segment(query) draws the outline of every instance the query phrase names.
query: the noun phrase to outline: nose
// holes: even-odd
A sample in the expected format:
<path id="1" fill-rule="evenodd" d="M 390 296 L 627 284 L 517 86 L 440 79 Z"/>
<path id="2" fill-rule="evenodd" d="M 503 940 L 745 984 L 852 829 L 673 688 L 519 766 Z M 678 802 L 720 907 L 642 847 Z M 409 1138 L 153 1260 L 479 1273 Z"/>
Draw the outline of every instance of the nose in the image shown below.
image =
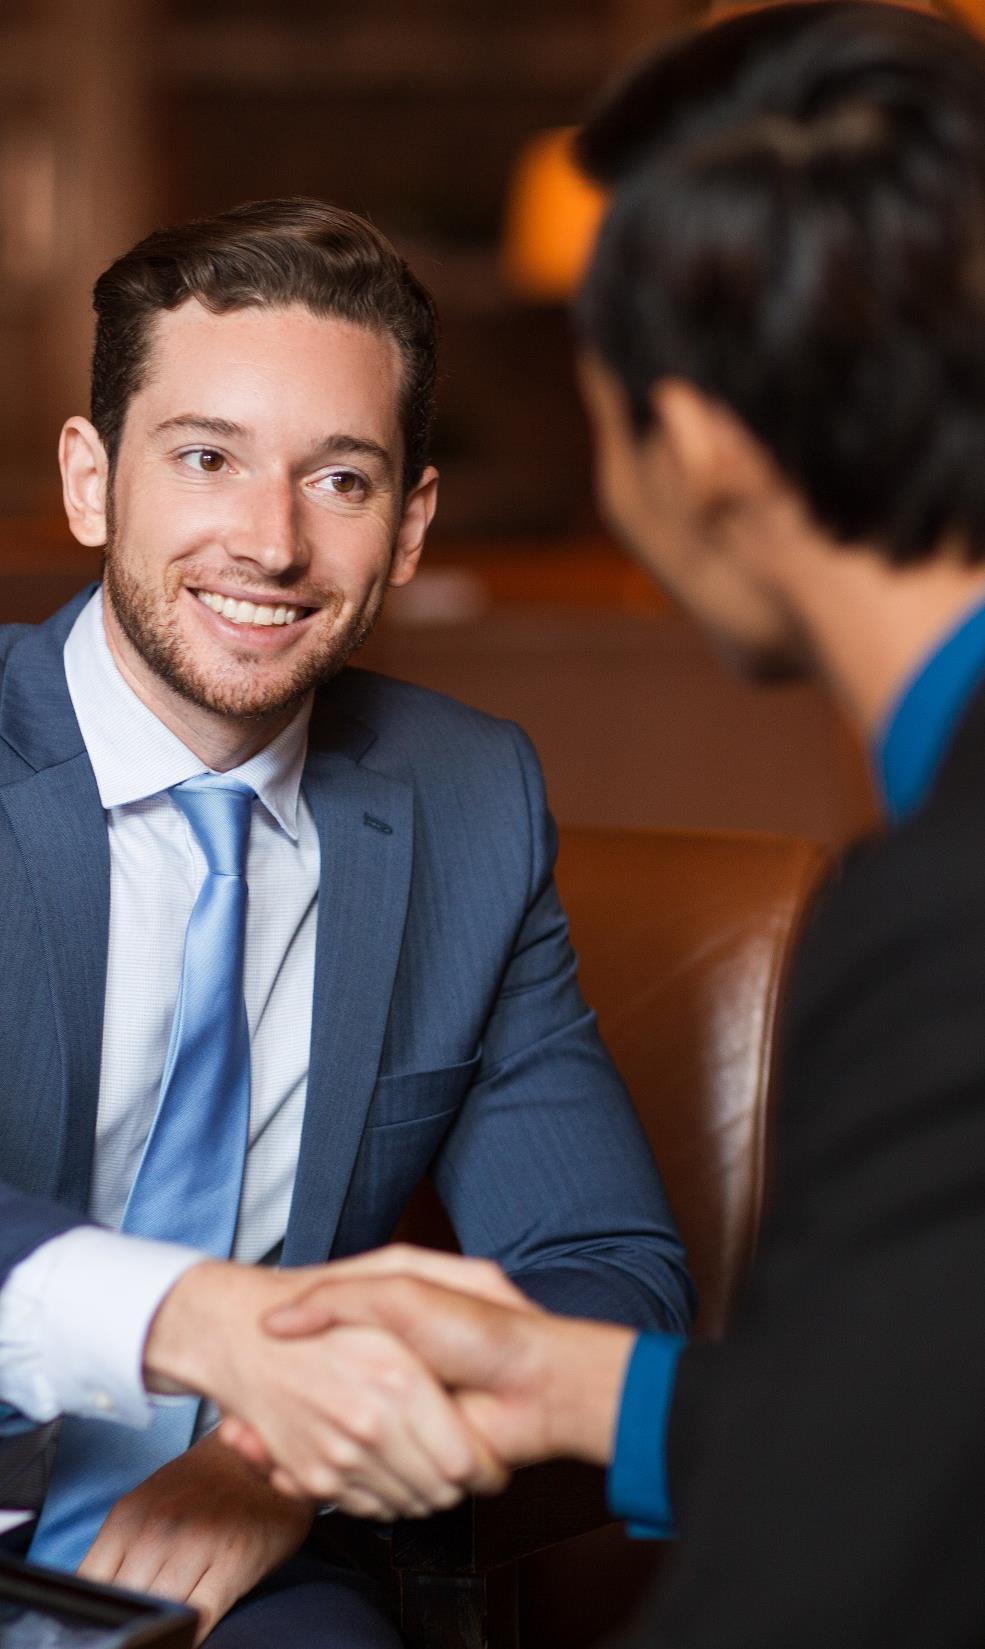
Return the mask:
<path id="1" fill-rule="evenodd" d="M 294 489 L 289 480 L 270 478 L 245 489 L 241 502 L 241 514 L 227 537 L 227 548 L 234 559 L 253 561 L 267 576 L 276 576 L 300 570 L 307 566 L 309 558 L 302 531 L 300 514 Z"/>

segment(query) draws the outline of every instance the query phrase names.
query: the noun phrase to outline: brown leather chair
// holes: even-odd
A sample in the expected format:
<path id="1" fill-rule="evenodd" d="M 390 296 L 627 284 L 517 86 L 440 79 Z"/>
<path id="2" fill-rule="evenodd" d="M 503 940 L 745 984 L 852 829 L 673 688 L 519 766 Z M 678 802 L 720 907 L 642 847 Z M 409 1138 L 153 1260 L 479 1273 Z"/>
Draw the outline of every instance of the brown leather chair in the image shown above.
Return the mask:
<path id="1" fill-rule="evenodd" d="M 565 830 L 561 836 L 558 878 L 580 964 L 583 991 L 596 1008 L 604 1037 L 630 1089 L 661 1167 L 701 1296 L 697 1333 L 719 1336 L 756 1238 L 763 1205 L 778 1008 L 787 964 L 807 906 L 828 861 L 822 850 L 806 842 L 750 835 Z M 498 1499 L 474 1500 L 424 1523 L 397 1524 L 389 1547 L 409 1649 L 574 1648 L 591 1641 L 630 1609 L 661 1548 L 625 1539 L 606 1513 L 602 1473 L 562 1461 L 518 1473 L 510 1490 Z M 451 1234 L 432 1195 L 418 1196 L 397 1234 L 404 1240 L 446 1247 Z M 556 1543 L 581 1535 L 568 1551 Z"/>
<path id="2" fill-rule="evenodd" d="M 829 860 L 809 842 L 753 835 L 571 831 L 562 832 L 558 878 L 579 960 L 582 988 L 597 1012 L 604 1038 L 631 1092 L 662 1170 L 699 1290 L 698 1334 L 717 1338 L 726 1326 L 729 1305 L 751 1253 L 763 1206 L 777 1014 L 786 964 L 812 894 Z"/>

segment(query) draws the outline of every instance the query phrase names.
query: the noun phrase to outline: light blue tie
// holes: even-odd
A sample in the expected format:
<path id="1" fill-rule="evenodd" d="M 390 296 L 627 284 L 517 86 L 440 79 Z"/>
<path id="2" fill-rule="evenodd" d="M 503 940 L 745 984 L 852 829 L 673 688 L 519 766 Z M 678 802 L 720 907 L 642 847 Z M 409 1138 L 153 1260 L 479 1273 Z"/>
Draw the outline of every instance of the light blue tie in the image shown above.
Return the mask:
<path id="1" fill-rule="evenodd" d="M 247 886 L 244 875 L 254 791 L 221 775 L 205 775 L 175 787 L 170 794 L 187 818 L 205 856 L 208 870 L 188 923 L 178 996 L 158 1106 L 123 1216 L 121 1230 L 134 1235 L 182 1242 L 220 1257 L 229 1257 L 235 1234 L 248 1135 L 250 1103 L 250 1044 L 243 989 Z M 63 1424 L 52 1478 L 29 1553 L 32 1560 L 63 1570 L 76 1570 L 115 1501 L 190 1445 L 199 1401 L 191 1397 L 158 1407 L 150 1427 L 143 1431 L 101 1420 L 69 1418 Z"/>

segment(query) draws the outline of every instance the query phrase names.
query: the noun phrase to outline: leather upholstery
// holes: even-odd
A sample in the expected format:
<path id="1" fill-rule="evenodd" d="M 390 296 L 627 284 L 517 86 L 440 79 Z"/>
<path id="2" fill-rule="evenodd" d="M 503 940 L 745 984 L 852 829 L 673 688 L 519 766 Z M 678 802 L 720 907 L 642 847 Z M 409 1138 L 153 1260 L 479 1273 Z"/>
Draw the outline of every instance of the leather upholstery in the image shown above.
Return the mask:
<path id="1" fill-rule="evenodd" d="M 718 1336 L 753 1245 L 763 1205 L 777 1010 L 785 969 L 809 900 L 829 862 L 823 850 L 802 840 L 724 833 L 654 833 L 573 829 L 562 831 L 557 877 L 579 959 L 583 991 L 597 1011 L 603 1035 L 633 1097 L 657 1157 L 687 1248 L 699 1295 L 698 1333 Z M 451 1235 L 432 1196 L 420 1194 L 402 1221 L 398 1235 L 402 1239 L 447 1247 Z"/>
<path id="2" fill-rule="evenodd" d="M 604 1037 L 633 1097 L 657 1157 L 687 1248 L 699 1295 L 698 1333 L 715 1336 L 723 1331 L 731 1298 L 751 1252 L 763 1204 L 778 1003 L 786 966 L 808 902 L 828 861 L 821 850 L 803 841 L 752 835 L 577 831 L 562 832 L 558 879 L 579 957 L 583 992 L 597 1010 Z"/>

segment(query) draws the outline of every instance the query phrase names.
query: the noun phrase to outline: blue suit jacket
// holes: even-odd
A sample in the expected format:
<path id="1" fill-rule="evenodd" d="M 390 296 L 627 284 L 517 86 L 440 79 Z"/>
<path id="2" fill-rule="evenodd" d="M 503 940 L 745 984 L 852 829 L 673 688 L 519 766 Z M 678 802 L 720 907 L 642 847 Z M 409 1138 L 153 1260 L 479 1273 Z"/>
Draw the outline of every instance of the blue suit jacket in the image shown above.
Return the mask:
<path id="1" fill-rule="evenodd" d="M 674 1329 L 687 1322 L 691 1300 L 682 1251 L 645 1139 L 577 988 L 575 962 L 551 875 L 555 840 L 534 752 L 520 731 L 432 693 L 357 670 L 345 670 L 317 700 L 303 785 L 321 837 L 321 873 L 308 1096 L 282 1263 L 303 1264 L 366 1249 L 387 1241 L 416 1183 L 430 1171 L 465 1251 L 495 1257 L 535 1297 L 556 1308 Z M 36 1245 L 87 1217 L 99 1081 L 110 879 L 105 817 L 67 689 L 61 652 L 87 591 L 45 625 L 0 628 L 0 981 L 0 1279 Z"/>

